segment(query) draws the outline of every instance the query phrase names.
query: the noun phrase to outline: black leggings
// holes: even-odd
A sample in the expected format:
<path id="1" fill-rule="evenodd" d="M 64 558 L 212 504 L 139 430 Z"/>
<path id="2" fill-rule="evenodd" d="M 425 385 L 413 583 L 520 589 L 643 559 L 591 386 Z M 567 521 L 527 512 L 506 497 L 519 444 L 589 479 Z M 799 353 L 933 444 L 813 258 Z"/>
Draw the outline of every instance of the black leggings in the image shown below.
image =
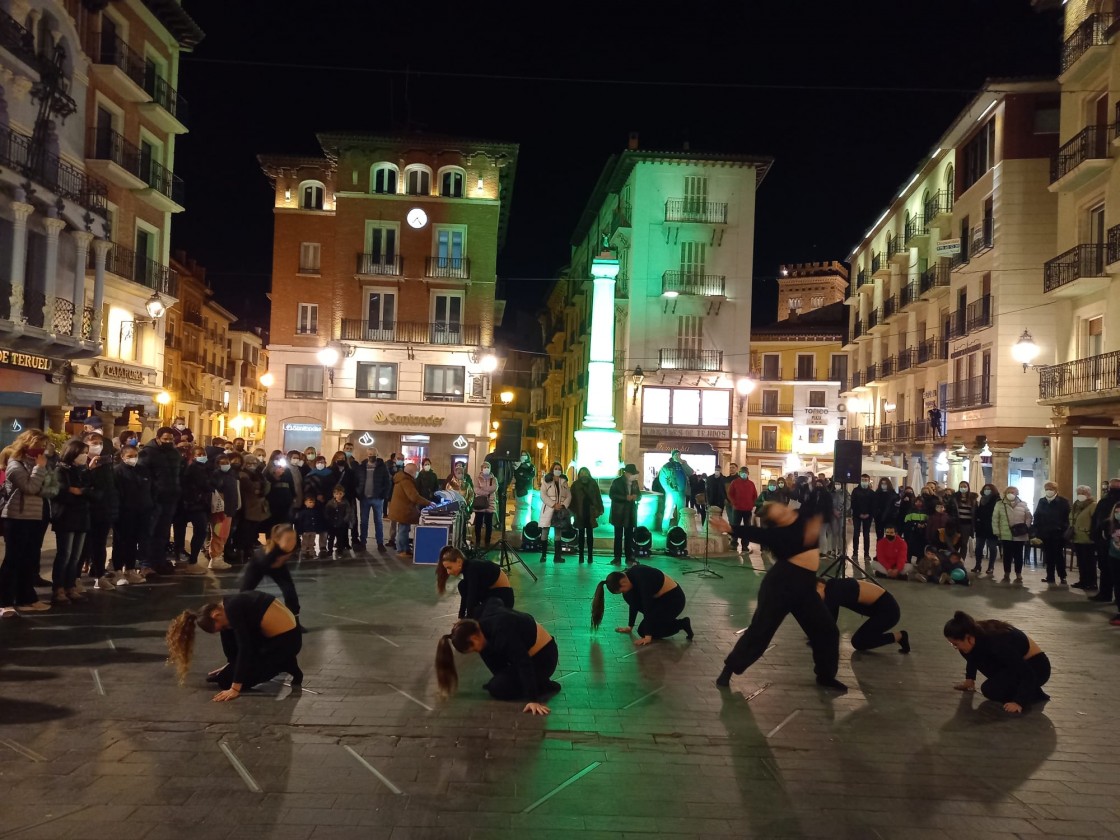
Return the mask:
<path id="1" fill-rule="evenodd" d="M 858 559 L 859 551 L 860 534 L 862 533 L 864 545 L 864 555 L 870 554 L 870 530 L 873 520 L 869 517 L 868 519 L 853 518 L 853 557 Z"/>
<path id="2" fill-rule="evenodd" d="M 839 656 L 839 633 L 836 624 L 816 590 L 817 577 L 814 572 L 787 561 L 777 561 L 765 575 L 760 585 L 756 609 L 749 626 L 725 660 L 725 665 L 736 674 L 741 674 L 762 656 L 786 616 L 792 614 L 808 637 L 812 647 L 816 675 L 822 679 L 834 679 L 837 672 Z"/>
<path id="3" fill-rule="evenodd" d="M 1095 588 L 1097 584 L 1097 569 L 1096 546 L 1091 543 L 1075 543 L 1074 548 L 1079 576 L 1078 582 L 1083 584 L 1088 588 Z"/>
<path id="4" fill-rule="evenodd" d="M 522 685 L 517 666 L 510 664 L 496 673 L 485 687 L 495 700 L 511 700 L 524 699 Z M 554 638 L 531 657 L 538 694 L 550 693 L 548 685 L 556 669 L 558 661 L 558 649 Z"/>
<path id="5" fill-rule="evenodd" d="M 1026 543 L 1021 541 L 1006 541 L 1001 541 L 1003 560 L 1003 564 L 1005 576 L 1009 576 L 1011 571 L 1012 563 L 1014 563 L 1015 572 L 1017 576 L 1021 576 L 1023 565 L 1024 550 Z"/>
<path id="6" fill-rule="evenodd" d="M 1049 699 L 1048 695 L 1041 688 L 1051 677 L 1051 665 L 1046 653 L 1041 653 L 1023 661 L 1020 665 L 1007 668 L 992 675 L 981 684 L 980 691 L 988 699 L 1002 703 L 1017 702 L 1022 705 Z"/>
<path id="7" fill-rule="evenodd" d="M 465 602 L 467 590 L 467 584 L 465 580 L 460 580 L 457 587 L 461 598 L 460 611 L 460 618 L 475 618 L 474 613 L 478 611 L 482 604 L 489 598 L 498 598 L 507 609 L 514 610 L 514 590 L 510 587 L 497 587 L 485 590 L 481 594 L 482 600 L 474 604 L 469 604 Z"/>
<path id="8" fill-rule="evenodd" d="M 872 613 L 854 634 L 851 639 L 852 646 L 855 650 L 864 651 L 892 644 L 895 640 L 892 632 L 887 632 L 899 622 L 901 615 L 898 603 L 889 592 L 884 592 L 871 606 Z"/>
<path id="9" fill-rule="evenodd" d="M 287 673 L 298 679 L 302 676 L 297 661 L 297 657 L 302 647 L 302 634 L 298 626 L 275 637 L 263 639 L 255 649 L 244 654 L 251 658 L 248 676 L 244 682 L 244 688 L 268 681 L 281 673 Z M 239 653 L 234 632 L 228 630 L 221 633 L 222 647 L 229 664 L 217 676 L 217 684 L 225 690 L 232 686 L 234 669 L 233 665 L 237 660 Z"/>
<path id="10" fill-rule="evenodd" d="M 86 536 L 82 551 L 81 564 L 89 562 L 89 574 L 91 578 L 98 579 L 106 574 L 108 536 L 112 527 L 110 522 L 102 520 L 91 523 L 91 527 Z"/>
<path id="11" fill-rule="evenodd" d="M 655 639 L 669 638 L 684 629 L 684 623 L 678 618 L 684 610 L 686 599 L 682 588 L 678 586 L 661 596 L 653 599 L 652 603 L 653 609 L 644 616 L 638 627 L 639 636 L 650 636 Z"/>
<path id="12" fill-rule="evenodd" d="M 594 544 L 594 527 L 590 525 L 585 526 L 581 525 L 576 526 L 577 534 L 577 542 L 579 555 L 583 558 L 585 550 L 588 559 L 592 559 Z"/>
<path id="13" fill-rule="evenodd" d="M 485 527 L 485 540 L 488 545 L 491 540 L 494 513 L 490 511 L 475 511 L 474 516 L 474 525 L 475 547 L 479 547 L 483 545 L 481 535 Z"/>
<path id="14" fill-rule="evenodd" d="M 248 591 L 255 590 L 265 576 L 270 577 L 280 589 L 284 598 L 285 605 L 292 613 L 298 617 L 300 610 L 300 604 L 289 569 L 284 565 L 272 569 L 266 553 L 260 557 L 252 556 L 244 568 L 240 582 L 240 591 Z"/>

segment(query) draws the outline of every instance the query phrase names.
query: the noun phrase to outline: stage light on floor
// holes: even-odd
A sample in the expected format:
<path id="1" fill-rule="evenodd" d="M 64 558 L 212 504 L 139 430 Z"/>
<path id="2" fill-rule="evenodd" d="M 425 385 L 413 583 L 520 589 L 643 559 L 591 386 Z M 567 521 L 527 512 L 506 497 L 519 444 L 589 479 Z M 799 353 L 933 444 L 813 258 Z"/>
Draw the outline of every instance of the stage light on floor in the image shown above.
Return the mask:
<path id="1" fill-rule="evenodd" d="M 542 550 L 544 546 L 541 539 L 542 533 L 541 529 L 537 521 L 529 521 L 522 530 L 521 539 L 521 551 L 527 551 Z"/>
<path id="2" fill-rule="evenodd" d="M 632 540 L 635 557 L 646 558 L 651 557 L 652 547 L 652 533 L 646 526 L 640 526 L 634 529 Z"/>
<path id="3" fill-rule="evenodd" d="M 687 544 L 687 534 L 683 528 L 676 526 L 670 529 L 666 535 L 666 554 L 670 556 L 681 557 L 688 555 Z"/>
<path id="4" fill-rule="evenodd" d="M 577 543 L 578 537 L 578 533 L 575 528 L 571 526 L 567 526 L 560 532 L 560 550 L 562 554 L 572 554 L 576 553 L 578 548 Z"/>

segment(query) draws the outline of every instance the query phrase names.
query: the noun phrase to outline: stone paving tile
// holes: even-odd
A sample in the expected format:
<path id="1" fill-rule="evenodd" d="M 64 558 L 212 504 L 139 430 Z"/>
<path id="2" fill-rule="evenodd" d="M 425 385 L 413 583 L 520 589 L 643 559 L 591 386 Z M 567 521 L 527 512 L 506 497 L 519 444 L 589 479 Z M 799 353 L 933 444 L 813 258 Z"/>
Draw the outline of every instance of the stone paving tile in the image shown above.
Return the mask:
<path id="1" fill-rule="evenodd" d="M 193 836 L 311 840 L 330 838 L 665 837 L 811 837 L 906 838 L 1112 837 L 1120 833 L 1120 732 L 1114 726 L 1120 632 L 1106 626 L 1109 612 L 1070 592 L 1044 591 L 1030 568 L 1024 588 L 983 581 L 969 589 L 892 584 L 916 650 L 907 658 L 891 650 L 854 655 L 845 640 L 858 625 L 854 616 L 842 615 L 841 677 L 853 690 L 844 697 L 825 696 L 812 685 L 811 655 L 794 621 L 783 626 L 765 657 L 722 696 L 710 683 L 753 607 L 760 575 L 731 557 L 715 558 L 723 580 L 680 575 L 695 561 L 652 559 L 685 586 L 697 639 L 666 641 L 641 650 L 611 629 L 626 616 L 620 599 L 610 599 L 604 629 L 588 629 L 590 590 L 611 567 L 530 563 L 541 578 L 535 585 L 516 566 L 511 574 L 520 606 L 544 622 L 559 640 L 562 690 L 548 719 L 521 716 L 517 705 L 489 702 L 478 688 L 486 676 L 478 659 L 460 659 L 461 694 L 449 703 L 438 699 L 431 665 L 436 639 L 450 627 L 458 596 L 436 597 L 430 568 L 409 566 L 389 556 L 296 565 L 294 574 L 308 628 L 302 661 L 311 694 L 272 684 L 229 704 L 212 704 L 200 676 L 220 656 L 215 640 L 200 636 L 194 675 L 181 690 L 163 665 L 162 633 L 174 612 L 214 598 L 235 586 L 235 575 L 167 581 L 94 596 L 89 603 L 0 625 L 0 785 L 0 837 L 145 839 Z M 956 608 L 1013 621 L 1038 640 L 1054 662 L 1050 704 L 1014 721 L 978 698 L 951 691 L 963 670 L 960 658 L 941 638 L 940 627 Z M 218 746 L 227 743 L 264 792 L 251 793 Z M 344 747 L 349 747 L 404 793 L 396 796 Z M 545 801 L 537 802 L 594 761 L 598 767 Z"/>

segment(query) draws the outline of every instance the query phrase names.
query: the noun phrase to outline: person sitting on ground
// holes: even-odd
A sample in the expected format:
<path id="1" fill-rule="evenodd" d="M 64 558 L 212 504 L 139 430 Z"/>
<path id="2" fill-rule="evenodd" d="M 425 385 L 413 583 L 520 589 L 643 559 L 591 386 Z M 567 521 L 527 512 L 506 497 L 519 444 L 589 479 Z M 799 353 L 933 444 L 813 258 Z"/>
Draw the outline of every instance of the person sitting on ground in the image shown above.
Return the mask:
<path id="1" fill-rule="evenodd" d="M 449 545 L 441 550 L 436 568 L 437 592 L 444 595 L 448 577 L 452 575 L 461 577 L 458 587 L 460 598 L 459 619 L 473 618 L 489 598 L 498 598 L 507 609 L 514 609 L 514 593 L 508 577 L 498 564 L 484 559 L 467 559 L 459 549 Z"/>
<path id="2" fill-rule="evenodd" d="M 937 583 L 942 572 L 942 558 L 936 546 L 929 545 L 924 548 L 919 556 L 913 562 L 908 573 L 909 580 L 913 582 L 924 583 L 930 582 Z"/>
<path id="3" fill-rule="evenodd" d="M 956 551 L 947 552 L 939 550 L 938 554 L 941 558 L 941 572 L 938 578 L 938 583 L 945 585 L 955 585 L 970 586 L 970 580 L 966 566 L 960 553 Z"/>
<path id="4" fill-rule="evenodd" d="M 907 654 L 911 651 L 907 630 L 894 631 L 890 630 L 899 622 L 901 615 L 899 605 L 892 595 L 878 585 L 868 581 L 859 581 L 853 578 L 818 578 L 817 591 L 832 615 L 834 620 L 838 619 L 840 607 L 844 607 L 868 618 L 851 637 L 852 647 L 858 651 L 865 651 L 895 643 L 899 645 L 900 653 Z"/>
<path id="5" fill-rule="evenodd" d="M 1022 713 L 1031 703 L 1047 701 L 1049 697 L 1042 689 L 1051 676 L 1051 662 L 1036 642 L 1019 629 L 999 620 L 976 620 L 962 611 L 956 611 L 944 628 L 944 635 L 966 661 L 966 672 L 964 681 L 953 686 L 957 690 L 971 692 L 975 690 L 975 680 L 977 671 L 988 678 L 981 684 L 981 693 L 988 699 L 1002 704 L 1004 711 L 1014 714 Z"/>
<path id="6" fill-rule="evenodd" d="M 593 629 L 599 629 L 604 613 L 604 587 L 613 594 L 621 594 L 629 607 L 628 626 L 615 628 L 617 633 L 632 634 L 639 612 L 645 616 L 638 626 L 639 639 L 634 642 L 636 646 L 648 645 L 654 640 L 670 637 L 683 630 L 690 641 L 694 636 L 689 616 L 680 617 L 686 602 L 683 589 L 671 578 L 655 567 L 637 564 L 622 572 L 613 572 L 597 584 L 593 597 L 591 615 Z"/>
<path id="7" fill-rule="evenodd" d="M 183 685 L 191 665 L 196 626 L 208 633 L 219 633 L 228 664 L 208 674 L 207 681 L 218 684 L 223 690 L 213 697 L 214 702 L 223 702 L 236 699 L 244 688 L 268 681 L 280 673 L 290 673 L 293 686 L 301 685 L 304 676 L 296 660 L 302 646 L 302 636 L 295 616 L 272 595 L 261 591 L 248 591 L 226 596 L 221 602 L 209 603 L 195 611 L 185 610 L 169 624 L 165 639 L 168 649 L 167 663 L 175 667 L 179 684 Z"/>
<path id="8" fill-rule="evenodd" d="M 550 708 L 539 701 L 544 695 L 558 692 L 562 687 L 552 679 L 558 660 L 558 648 L 552 635 L 529 614 L 506 608 L 498 598 L 491 598 L 485 602 L 477 619 L 461 619 L 454 624 L 450 633 L 441 637 L 437 645 L 435 668 L 441 695 L 448 698 L 458 687 L 458 677 L 452 649 L 464 654 L 478 652 L 493 676 L 483 687 L 497 700 L 527 700 L 522 712 L 543 716 L 550 714 Z"/>
<path id="9" fill-rule="evenodd" d="M 875 576 L 900 580 L 907 580 L 909 573 L 913 568 L 909 562 L 906 543 L 898 537 L 894 525 L 888 525 L 884 531 L 884 537 L 878 540 L 876 546 L 876 558 L 871 565 L 873 572 Z"/>

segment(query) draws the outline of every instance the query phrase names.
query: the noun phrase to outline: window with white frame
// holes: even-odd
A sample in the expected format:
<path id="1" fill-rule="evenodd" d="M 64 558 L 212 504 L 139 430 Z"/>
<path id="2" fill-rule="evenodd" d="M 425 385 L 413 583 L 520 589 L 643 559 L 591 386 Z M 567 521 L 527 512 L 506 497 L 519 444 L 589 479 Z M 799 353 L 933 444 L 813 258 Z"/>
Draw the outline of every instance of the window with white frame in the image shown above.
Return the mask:
<path id="1" fill-rule="evenodd" d="M 323 365 L 294 365 L 288 364 L 285 371 L 285 397 L 292 398 L 308 398 L 321 399 L 323 394 Z"/>
<path id="2" fill-rule="evenodd" d="M 435 255 L 439 268 L 456 270 L 462 267 L 465 254 L 466 226 L 440 226 L 434 227 L 433 235 L 435 239 Z"/>
<path id="3" fill-rule="evenodd" d="M 320 243 L 314 242 L 302 242 L 300 248 L 299 269 L 299 273 L 306 274 L 320 274 L 320 261 L 321 247 Z"/>
<path id="4" fill-rule="evenodd" d="M 430 167 L 418 164 L 414 164 L 406 167 L 405 172 L 406 192 L 410 195 L 418 195 L 422 196 L 431 194 L 431 179 L 432 175 Z"/>
<path id="5" fill-rule="evenodd" d="M 459 167 L 444 167 L 439 172 L 440 195 L 444 197 L 462 198 L 464 194 L 465 180 L 465 171 Z"/>
<path id="6" fill-rule="evenodd" d="M 826 391 L 822 390 L 810 390 L 808 393 L 808 406 L 814 408 L 824 408 L 826 404 Z"/>
<path id="7" fill-rule="evenodd" d="M 815 356 L 812 354 L 797 354 L 797 380 L 813 380 L 815 377 Z"/>
<path id="8" fill-rule="evenodd" d="M 648 424 L 693 427 L 728 427 L 730 422 L 731 391 L 723 389 L 672 388 L 655 386 L 642 389 L 642 422 Z"/>
<path id="9" fill-rule="evenodd" d="M 394 332 L 397 326 L 396 321 L 397 314 L 396 307 L 396 291 L 383 289 L 366 289 L 366 307 L 365 311 L 366 327 L 365 340 L 374 341 L 393 341 L 396 337 Z"/>
<path id="10" fill-rule="evenodd" d="M 703 316 L 686 315 L 677 317 L 677 349 L 684 352 L 699 352 L 703 346 Z"/>
<path id="11" fill-rule="evenodd" d="M 324 206 L 325 187 L 323 183 L 319 181 L 305 181 L 300 184 L 298 191 L 301 209 L 318 210 L 323 210 Z"/>
<path id="12" fill-rule="evenodd" d="M 379 399 L 392 400 L 397 398 L 397 364 L 374 362 L 357 362 L 355 393 L 357 399 Z"/>
<path id="13" fill-rule="evenodd" d="M 297 328 L 297 334 L 316 334 L 318 325 L 318 304 L 298 303 Z"/>
<path id="14" fill-rule="evenodd" d="M 378 194 L 397 194 L 399 170 L 396 165 L 386 162 L 377 162 L 371 167 L 370 192 Z"/>
<path id="15" fill-rule="evenodd" d="M 428 401 L 459 402 L 463 400 L 465 385 L 465 368 L 457 366 L 424 365 L 424 387 L 423 400 Z"/>
<path id="16" fill-rule="evenodd" d="M 367 229 L 366 233 L 367 249 L 362 269 L 363 273 L 394 275 L 400 273 L 397 258 L 397 249 L 399 237 L 398 226 L 394 223 L 377 222 L 367 221 Z"/>

